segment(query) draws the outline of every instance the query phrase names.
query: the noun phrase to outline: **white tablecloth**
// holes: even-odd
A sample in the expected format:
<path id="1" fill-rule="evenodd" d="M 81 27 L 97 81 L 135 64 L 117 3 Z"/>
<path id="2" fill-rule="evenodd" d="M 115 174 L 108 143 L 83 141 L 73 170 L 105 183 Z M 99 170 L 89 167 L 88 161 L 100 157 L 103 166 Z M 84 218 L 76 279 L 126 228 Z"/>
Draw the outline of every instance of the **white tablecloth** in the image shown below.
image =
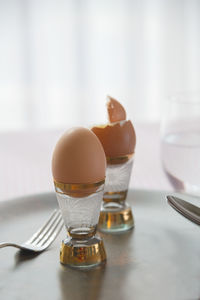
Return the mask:
<path id="1" fill-rule="evenodd" d="M 50 131 L 12 132 L 0 134 L 0 180 L 1 184 L 0 193 L 0 200 L 8 199 L 19 196 L 50 191 L 54 189 L 52 180 L 51 167 L 51 158 L 53 149 L 58 138 L 65 131 L 64 130 Z M 136 124 L 135 127 L 137 136 L 137 140 L 135 160 L 130 184 L 130 188 L 166 190 L 173 190 L 167 179 L 162 168 L 160 153 L 159 126 L 158 124 Z"/>

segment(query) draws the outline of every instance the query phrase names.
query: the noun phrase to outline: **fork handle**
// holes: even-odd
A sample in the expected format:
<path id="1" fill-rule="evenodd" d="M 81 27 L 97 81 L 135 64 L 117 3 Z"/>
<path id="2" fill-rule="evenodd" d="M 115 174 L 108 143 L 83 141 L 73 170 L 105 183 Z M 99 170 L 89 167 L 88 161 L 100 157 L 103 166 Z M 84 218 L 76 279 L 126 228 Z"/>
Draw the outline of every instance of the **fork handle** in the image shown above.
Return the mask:
<path id="1" fill-rule="evenodd" d="M 10 246 L 20 249 L 22 248 L 18 245 L 14 243 L 0 243 L 0 248 L 8 247 Z"/>

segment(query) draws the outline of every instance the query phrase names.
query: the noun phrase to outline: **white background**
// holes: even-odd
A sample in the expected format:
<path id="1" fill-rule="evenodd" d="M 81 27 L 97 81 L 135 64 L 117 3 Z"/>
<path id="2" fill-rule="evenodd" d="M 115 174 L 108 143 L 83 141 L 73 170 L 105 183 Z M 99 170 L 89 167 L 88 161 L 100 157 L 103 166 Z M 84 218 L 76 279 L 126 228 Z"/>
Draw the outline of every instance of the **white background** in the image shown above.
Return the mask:
<path id="1" fill-rule="evenodd" d="M 167 95 L 173 94 L 177 91 L 192 90 L 199 90 L 200 78 L 200 1 L 196 0 L 68 0 L 0 0 L 0 131 L 66 127 L 76 125 L 87 125 L 105 122 L 106 116 L 105 107 L 106 95 L 109 94 L 118 99 L 123 103 L 132 121 L 160 121 L 163 103 Z"/>

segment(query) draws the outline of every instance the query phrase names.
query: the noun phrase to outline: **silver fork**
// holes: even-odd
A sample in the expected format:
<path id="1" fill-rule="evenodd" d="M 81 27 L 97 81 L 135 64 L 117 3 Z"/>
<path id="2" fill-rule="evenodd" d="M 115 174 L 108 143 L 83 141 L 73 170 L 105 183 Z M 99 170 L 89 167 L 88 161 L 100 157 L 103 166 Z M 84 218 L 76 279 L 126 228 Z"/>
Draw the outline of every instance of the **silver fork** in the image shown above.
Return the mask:
<path id="1" fill-rule="evenodd" d="M 18 248 L 21 250 L 26 250 L 34 252 L 41 252 L 51 245 L 58 235 L 61 230 L 63 226 L 63 222 L 60 210 L 55 210 L 48 220 L 44 223 L 44 225 L 25 242 L 21 244 L 11 243 L 10 242 L 0 243 L 0 248 L 2 248 L 10 246 Z"/>

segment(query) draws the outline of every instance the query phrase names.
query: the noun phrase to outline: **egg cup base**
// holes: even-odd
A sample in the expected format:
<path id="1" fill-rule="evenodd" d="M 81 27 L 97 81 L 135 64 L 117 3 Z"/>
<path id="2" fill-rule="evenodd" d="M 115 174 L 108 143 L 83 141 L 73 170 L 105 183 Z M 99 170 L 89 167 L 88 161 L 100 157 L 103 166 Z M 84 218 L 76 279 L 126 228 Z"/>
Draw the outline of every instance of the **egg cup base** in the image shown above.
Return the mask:
<path id="1" fill-rule="evenodd" d="M 127 204 L 118 204 L 115 202 L 111 203 L 110 201 L 109 205 L 103 205 L 101 210 L 100 215 L 98 226 L 98 230 L 105 233 L 121 233 L 129 230 L 133 228 L 134 226 L 134 220 L 131 207 Z"/>
<path id="2" fill-rule="evenodd" d="M 86 269 L 95 267 L 106 262 L 106 254 L 103 241 L 99 236 L 96 235 L 91 238 L 87 240 L 77 240 L 70 237 L 69 236 L 66 240 L 62 241 L 60 252 L 60 263 L 66 266 L 79 269 Z"/>

